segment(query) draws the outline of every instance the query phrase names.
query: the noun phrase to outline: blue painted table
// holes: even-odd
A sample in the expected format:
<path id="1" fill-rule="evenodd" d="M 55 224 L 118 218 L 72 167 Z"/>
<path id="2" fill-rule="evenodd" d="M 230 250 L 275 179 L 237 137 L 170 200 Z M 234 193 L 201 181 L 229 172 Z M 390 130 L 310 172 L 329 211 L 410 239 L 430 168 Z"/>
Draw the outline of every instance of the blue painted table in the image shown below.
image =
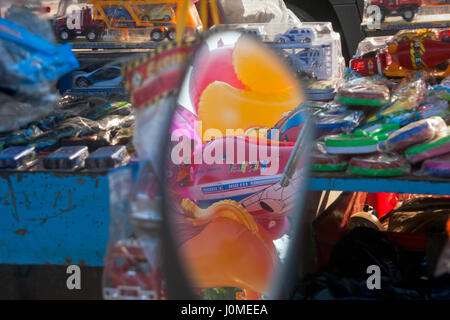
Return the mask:
<path id="1" fill-rule="evenodd" d="M 32 172 L 28 173 L 2 172 L 0 176 L 0 263 L 17 264 L 65 264 L 72 263 L 89 266 L 102 266 L 108 239 L 109 213 L 109 190 L 107 173 L 62 173 Z M 349 177 L 343 174 L 329 175 L 315 174 L 310 181 L 310 190 L 329 190 L 408 193 L 444 195 L 450 195 L 450 180 L 430 179 L 425 181 L 421 178 L 414 177 L 394 178 L 361 178 Z"/>
<path id="2" fill-rule="evenodd" d="M 0 263 L 19 264 L 64 264 L 71 263 L 90 266 L 102 266 L 108 238 L 109 212 L 109 194 L 108 181 L 106 172 L 94 174 L 33 172 L 27 173 L 1 172 L 0 177 Z"/>

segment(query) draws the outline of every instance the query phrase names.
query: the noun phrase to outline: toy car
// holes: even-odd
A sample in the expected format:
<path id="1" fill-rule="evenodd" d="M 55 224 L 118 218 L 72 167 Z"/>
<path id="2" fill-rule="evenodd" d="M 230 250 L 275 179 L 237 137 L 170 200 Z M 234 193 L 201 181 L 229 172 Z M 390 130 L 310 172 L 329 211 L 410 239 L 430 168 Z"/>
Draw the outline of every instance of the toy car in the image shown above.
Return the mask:
<path id="1" fill-rule="evenodd" d="M 315 38 L 314 32 L 312 29 L 306 28 L 294 28 L 290 30 L 283 34 L 277 35 L 274 40 L 274 42 L 282 43 L 299 42 L 309 43 L 313 41 Z"/>
<path id="2" fill-rule="evenodd" d="M 79 26 L 75 26 L 70 24 L 70 18 L 66 15 L 57 17 L 55 23 L 55 31 L 57 39 L 62 42 L 70 41 L 74 39 L 78 36 L 85 36 L 87 40 L 91 42 L 99 40 L 103 35 L 106 29 L 106 25 L 104 21 L 100 20 L 94 20 L 92 16 L 92 9 L 87 7 L 83 7 L 79 12 L 80 16 L 80 22 Z"/>
<path id="3" fill-rule="evenodd" d="M 385 20 L 386 16 L 401 16 L 404 20 L 408 22 L 412 21 L 419 8 L 422 4 L 422 0 L 371 0 L 370 5 L 379 7 L 381 12 L 381 23 Z"/>
<path id="4" fill-rule="evenodd" d="M 143 13 L 139 15 L 139 18 L 143 21 L 161 21 L 159 20 L 169 21 L 173 20 L 175 16 L 175 13 L 173 9 L 167 6 L 161 6 L 156 8 L 149 11 Z"/>
<path id="5" fill-rule="evenodd" d="M 139 241 L 133 240 L 122 240 L 117 242 L 112 251 L 106 258 L 105 265 L 105 273 L 111 280 L 112 287 L 104 287 L 104 294 L 106 299 L 128 299 L 151 300 L 162 299 L 165 295 L 163 284 L 163 280 L 159 269 L 157 269 L 149 262 Z"/>
<path id="6" fill-rule="evenodd" d="M 79 88 L 102 87 L 115 87 L 119 86 L 122 82 L 121 68 L 117 66 L 112 66 L 106 67 L 99 68 L 91 72 L 87 73 L 82 72 L 75 75 L 73 79 L 75 86 Z"/>

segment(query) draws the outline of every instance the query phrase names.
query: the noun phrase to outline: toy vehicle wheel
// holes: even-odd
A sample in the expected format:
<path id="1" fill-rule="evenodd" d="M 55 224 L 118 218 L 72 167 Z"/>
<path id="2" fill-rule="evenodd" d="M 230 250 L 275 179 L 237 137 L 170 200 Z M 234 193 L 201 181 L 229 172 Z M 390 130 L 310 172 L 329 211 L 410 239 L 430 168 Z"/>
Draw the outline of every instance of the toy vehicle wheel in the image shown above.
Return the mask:
<path id="1" fill-rule="evenodd" d="M 88 30 L 87 31 L 85 34 L 86 39 L 90 42 L 92 42 L 96 41 L 100 38 L 101 32 L 102 31 L 97 28 L 92 28 Z"/>
<path id="2" fill-rule="evenodd" d="M 141 20 L 144 21 L 150 21 L 150 17 L 147 15 L 145 15 L 141 17 Z"/>
<path id="3" fill-rule="evenodd" d="M 282 37 L 278 39 L 277 42 L 280 43 L 286 43 L 286 39 Z"/>
<path id="4" fill-rule="evenodd" d="M 172 17 L 169 15 L 165 15 L 164 17 L 164 21 L 168 21 L 172 20 Z"/>
<path id="5" fill-rule="evenodd" d="M 71 40 L 75 38 L 73 32 L 66 28 L 61 30 L 58 33 L 58 39 L 62 42 L 66 42 Z"/>
<path id="6" fill-rule="evenodd" d="M 164 35 L 162 31 L 158 29 L 155 29 L 151 31 L 150 36 L 151 40 L 156 41 L 158 42 L 163 40 L 164 39 Z"/>
<path id="7" fill-rule="evenodd" d="M 77 87 L 82 88 L 86 88 L 90 86 L 90 84 L 89 80 L 85 77 L 81 77 L 77 79 L 75 83 Z"/>
<path id="8" fill-rule="evenodd" d="M 412 8 L 404 8 L 403 10 L 402 8 L 401 14 L 404 20 L 408 22 L 411 22 L 414 18 L 415 14 L 415 10 Z"/>
<path id="9" fill-rule="evenodd" d="M 176 34 L 176 29 L 172 29 L 174 28 L 170 29 L 167 32 L 166 37 L 170 40 L 172 41 L 175 40 Z"/>
<path id="10" fill-rule="evenodd" d="M 443 35 L 442 41 L 445 42 L 450 42 L 450 36 L 449 35 L 445 35 L 444 37 Z"/>

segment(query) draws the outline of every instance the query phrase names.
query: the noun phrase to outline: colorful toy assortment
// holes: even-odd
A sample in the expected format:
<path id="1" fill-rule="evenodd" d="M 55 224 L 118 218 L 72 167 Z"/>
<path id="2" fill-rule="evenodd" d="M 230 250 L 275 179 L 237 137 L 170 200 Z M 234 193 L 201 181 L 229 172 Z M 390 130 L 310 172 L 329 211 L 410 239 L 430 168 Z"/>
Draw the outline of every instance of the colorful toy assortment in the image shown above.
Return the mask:
<path id="1" fill-rule="evenodd" d="M 404 77 L 413 74 L 415 70 L 423 69 L 427 69 L 431 71 L 436 75 L 443 77 L 450 75 L 450 69 L 446 63 L 450 58 L 450 43 L 439 39 L 439 35 L 433 38 L 421 37 L 424 32 L 420 30 L 411 32 L 417 36 L 410 36 L 411 40 L 405 40 L 406 35 L 399 34 L 389 39 L 383 44 L 373 47 L 367 46 L 368 50 L 372 49 L 372 51 L 359 51 L 359 55 L 354 57 L 350 62 L 350 67 L 361 75 L 366 76 L 377 74 L 389 77 Z"/>
<path id="2" fill-rule="evenodd" d="M 211 35 L 199 48 L 185 79 L 184 90 L 179 96 L 188 98 L 180 101 L 171 125 L 172 143 L 168 158 L 169 171 L 167 175 L 171 194 L 171 201 L 178 246 L 195 287 L 200 290 L 218 287 L 237 287 L 245 290 L 245 297 L 270 294 L 272 281 L 279 269 L 281 261 L 274 242 L 289 234 L 301 178 L 296 169 L 302 167 L 304 159 L 303 150 L 297 151 L 296 142 L 308 117 L 308 109 L 302 106 L 304 97 L 295 74 L 290 71 L 277 54 L 250 36 L 233 31 L 228 31 Z M 130 73 L 135 73 L 141 66 L 132 66 Z M 132 81 L 134 75 L 127 75 L 127 80 Z M 282 134 L 284 141 L 278 140 Z M 291 157 L 295 152 L 299 156 Z M 146 63 L 153 63 L 151 58 Z"/>

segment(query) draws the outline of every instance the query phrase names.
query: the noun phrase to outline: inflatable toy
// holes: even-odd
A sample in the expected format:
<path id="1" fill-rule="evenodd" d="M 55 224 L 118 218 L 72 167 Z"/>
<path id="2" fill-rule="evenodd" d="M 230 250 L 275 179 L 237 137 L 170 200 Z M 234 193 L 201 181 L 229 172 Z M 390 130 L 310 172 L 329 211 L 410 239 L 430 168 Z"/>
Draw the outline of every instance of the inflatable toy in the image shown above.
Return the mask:
<path id="1" fill-rule="evenodd" d="M 228 84 L 237 89 L 244 89 L 245 85 L 238 79 L 234 70 L 232 62 L 233 48 L 229 46 L 216 48 L 217 49 L 211 51 L 206 45 L 201 48 L 197 59 L 199 59 L 192 71 L 189 84 L 190 86 L 190 94 L 196 113 L 198 110 L 198 104 L 200 100 L 200 95 L 208 85 L 216 81 L 223 82 Z"/>
<path id="2" fill-rule="evenodd" d="M 232 79 L 224 81 L 217 80 L 206 85 L 200 96 L 198 104 L 198 118 L 202 123 L 203 132 L 209 129 L 215 129 L 221 131 L 224 136 L 227 129 L 240 129 L 245 130 L 253 126 L 272 127 L 282 118 L 284 113 L 293 110 L 299 106 L 302 101 L 302 94 L 296 79 L 273 52 L 265 49 L 262 45 L 251 37 L 241 36 L 233 48 L 231 64 L 240 84 L 229 70 L 226 77 Z M 195 102 L 195 96 L 202 87 L 214 78 L 213 76 L 202 79 L 198 78 L 202 73 L 196 71 L 194 66 L 192 80 L 199 83 L 189 85 L 196 88 L 192 94 Z M 229 59 L 229 54 L 223 53 L 220 61 Z M 229 65 L 231 61 L 227 60 L 224 65 Z M 221 50 L 226 50 L 221 48 L 210 51 Z M 241 83 L 246 87 L 242 89 Z"/>
<path id="3" fill-rule="evenodd" d="M 184 258 L 194 284 L 199 288 L 236 287 L 251 290 L 256 292 L 268 294 L 270 289 L 270 284 L 275 271 L 280 263 L 272 241 L 263 228 L 256 223 L 253 218 L 244 208 L 234 201 L 228 200 L 218 202 L 206 209 L 200 209 L 192 201 L 184 199 L 181 205 L 192 217 L 187 219 L 192 226 L 201 228 L 201 231 L 181 245 L 180 250 Z"/>

